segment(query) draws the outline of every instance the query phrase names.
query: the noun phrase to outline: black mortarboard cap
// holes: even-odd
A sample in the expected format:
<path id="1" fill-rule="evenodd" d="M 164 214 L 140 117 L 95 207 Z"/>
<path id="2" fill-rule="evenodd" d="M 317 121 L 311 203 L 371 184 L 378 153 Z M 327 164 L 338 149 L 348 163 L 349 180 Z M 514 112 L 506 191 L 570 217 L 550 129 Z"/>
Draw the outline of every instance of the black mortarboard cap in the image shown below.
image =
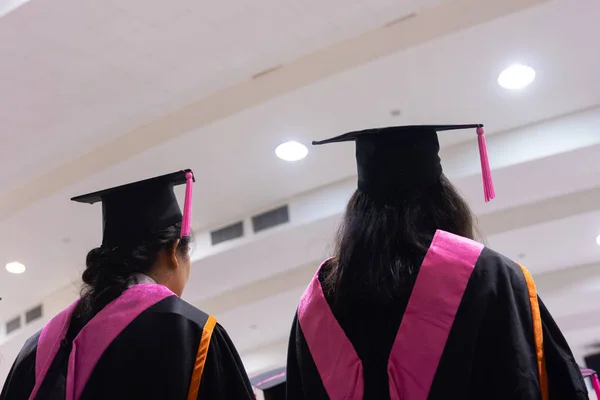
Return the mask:
<path id="1" fill-rule="evenodd" d="M 164 229 L 178 223 L 182 223 L 181 237 L 189 235 L 190 229 L 192 190 L 194 179 L 192 171 L 188 169 L 165 175 L 71 198 L 76 202 L 92 204 L 102 201 L 103 223 L 103 239 L 102 246 L 110 248 L 127 243 L 134 243 L 145 238 L 150 234 Z M 174 186 L 186 183 L 186 193 L 184 210 L 182 214 L 174 192 Z"/>
<path id="2" fill-rule="evenodd" d="M 326 140 L 313 142 L 313 145 L 352 141 L 356 142 L 356 154 L 358 174 L 358 188 L 363 192 L 376 197 L 399 197 L 410 193 L 413 189 L 434 183 L 438 180 L 442 173 L 441 161 L 439 157 L 440 147 L 437 132 L 464 129 L 476 129 L 478 137 L 486 203 L 495 197 L 487 153 L 483 128 L 482 124 L 472 124 L 468 125 L 416 125 L 380 128 L 351 132 Z"/>

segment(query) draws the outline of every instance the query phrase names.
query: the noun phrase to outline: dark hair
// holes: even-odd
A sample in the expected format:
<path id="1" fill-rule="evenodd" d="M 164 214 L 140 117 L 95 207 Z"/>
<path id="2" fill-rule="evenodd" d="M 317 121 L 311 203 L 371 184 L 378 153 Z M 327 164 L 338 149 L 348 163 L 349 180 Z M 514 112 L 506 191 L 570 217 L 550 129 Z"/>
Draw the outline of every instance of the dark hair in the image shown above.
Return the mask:
<path id="1" fill-rule="evenodd" d="M 345 299 L 358 299 L 365 301 L 385 302 L 397 298 L 399 289 L 406 288 L 415 277 L 432 241 L 437 229 L 444 230 L 468 238 L 474 239 L 474 222 L 472 213 L 469 206 L 443 174 L 438 181 L 432 185 L 413 190 L 411 194 L 399 199 L 377 199 L 357 190 L 349 201 L 338 234 L 334 252 L 334 257 L 323 270 L 321 277 L 324 289 L 334 305 Z"/>
<path id="2" fill-rule="evenodd" d="M 181 224 L 179 223 L 163 230 L 150 235 L 145 239 L 137 243 L 125 244 L 110 248 L 99 247 L 91 250 L 88 254 L 86 260 L 86 269 L 81 276 L 84 283 L 81 294 L 81 299 L 78 309 L 83 314 L 94 314 L 108 302 L 122 294 L 132 282 L 133 274 L 138 273 L 147 274 L 155 264 L 159 252 L 171 249 L 179 238 L 177 251 L 183 254 L 189 251 L 191 243 L 191 236 L 180 238 Z"/>

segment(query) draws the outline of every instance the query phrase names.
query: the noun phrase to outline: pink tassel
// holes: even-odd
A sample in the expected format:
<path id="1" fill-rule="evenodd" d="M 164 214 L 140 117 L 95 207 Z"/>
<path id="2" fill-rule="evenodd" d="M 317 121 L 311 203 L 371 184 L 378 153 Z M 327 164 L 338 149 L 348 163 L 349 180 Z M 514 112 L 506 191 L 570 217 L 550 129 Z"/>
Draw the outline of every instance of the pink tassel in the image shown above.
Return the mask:
<path id="1" fill-rule="evenodd" d="M 595 392 L 598 399 L 600 399 L 600 382 L 597 374 L 594 373 L 591 377 L 593 387 Z"/>
<path id="2" fill-rule="evenodd" d="M 483 127 L 477 127 L 478 142 L 481 164 L 483 182 L 485 202 L 489 202 L 495 198 L 495 191 L 491 173 L 491 169 L 490 167 Z"/>
<path id="3" fill-rule="evenodd" d="M 192 203 L 193 191 L 194 177 L 192 173 L 188 172 L 186 175 L 186 188 L 184 206 L 182 221 L 181 232 L 180 237 L 186 237 L 190 235 L 191 227 L 191 219 Z"/>

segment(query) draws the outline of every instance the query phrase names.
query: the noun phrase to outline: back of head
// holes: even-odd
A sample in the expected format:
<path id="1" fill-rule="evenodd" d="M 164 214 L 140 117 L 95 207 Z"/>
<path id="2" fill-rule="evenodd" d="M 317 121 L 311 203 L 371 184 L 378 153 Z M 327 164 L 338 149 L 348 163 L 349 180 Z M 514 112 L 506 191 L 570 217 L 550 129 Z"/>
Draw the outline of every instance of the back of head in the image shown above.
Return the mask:
<path id="1" fill-rule="evenodd" d="M 80 310 L 85 314 L 93 314 L 103 307 L 108 302 L 117 297 L 133 283 L 135 274 L 143 274 L 148 275 L 156 263 L 160 253 L 170 251 L 175 245 L 178 253 L 183 255 L 189 252 L 191 236 L 180 237 L 181 222 L 158 231 L 148 234 L 144 239 L 109 247 L 104 246 L 93 249 L 88 253 L 86 260 L 86 269 L 81 276 L 84 283 L 80 305 Z"/>
<path id="2" fill-rule="evenodd" d="M 404 196 L 379 197 L 367 194 L 359 189 L 353 195 L 349 202 L 339 230 L 333 260 L 322 276 L 324 289 L 336 303 L 343 299 L 353 298 L 367 301 L 382 302 L 393 300 L 400 289 L 407 286 L 415 277 L 437 229 L 444 230 L 468 238 L 474 238 L 473 216 L 469 207 L 446 177 L 442 174 L 433 183 L 415 188 Z"/>
<path id="3" fill-rule="evenodd" d="M 159 256 L 164 253 L 162 265 L 168 265 L 171 259 L 173 265 L 179 266 L 178 257 L 185 261 L 185 274 L 179 273 L 180 279 L 170 289 L 176 293 L 183 290 L 189 276 L 189 251 L 192 195 L 194 176 L 192 171 L 188 169 L 74 197 L 73 201 L 90 204 L 102 202 L 102 218 L 103 224 L 102 245 L 90 251 L 86 260 L 86 269 L 82 276 L 84 287 L 78 309 L 88 315 L 93 314 L 113 299 L 117 297 L 132 284 L 135 274 L 148 274 L 158 264 Z M 180 208 L 173 187 L 184 184 L 187 186 L 183 214 Z M 183 258 L 177 256 L 187 255 Z"/>

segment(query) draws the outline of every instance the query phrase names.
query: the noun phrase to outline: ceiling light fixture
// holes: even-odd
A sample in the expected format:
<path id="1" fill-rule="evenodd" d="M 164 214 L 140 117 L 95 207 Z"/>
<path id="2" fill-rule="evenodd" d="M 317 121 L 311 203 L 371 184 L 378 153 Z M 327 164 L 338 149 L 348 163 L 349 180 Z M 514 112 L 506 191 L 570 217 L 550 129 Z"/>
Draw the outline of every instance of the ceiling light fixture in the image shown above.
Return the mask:
<path id="1" fill-rule="evenodd" d="M 536 74 L 534 69 L 528 66 L 520 64 L 513 64 L 500 73 L 498 80 L 498 84 L 505 89 L 516 90 L 524 88 L 534 81 Z"/>
<path id="2" fill-rule="evenodd" d="M 10 273 L 17 274 L 21 274 L 25 272 L 26 271 L 26 267 L 21 263 L 17 262 L 9 262 L 11 263 L 6 264 L 6 270 Z"/>
<path id="3" fill-rule="evenodd" d="M 596 239 L 596 243 L 600 246 L 600 235 L 598 235 Z"/>
<path id="4" fill-rule="evenodd" d="M 280 144 L 276 149 L 275 152 L 278 157 L 283 160 L 292 162 L 294 161 L 298 161 L 306 157 L 308 153 L 308 150 L 306 146 L 298 142 L 294 141 L 291 141 Z"/>

